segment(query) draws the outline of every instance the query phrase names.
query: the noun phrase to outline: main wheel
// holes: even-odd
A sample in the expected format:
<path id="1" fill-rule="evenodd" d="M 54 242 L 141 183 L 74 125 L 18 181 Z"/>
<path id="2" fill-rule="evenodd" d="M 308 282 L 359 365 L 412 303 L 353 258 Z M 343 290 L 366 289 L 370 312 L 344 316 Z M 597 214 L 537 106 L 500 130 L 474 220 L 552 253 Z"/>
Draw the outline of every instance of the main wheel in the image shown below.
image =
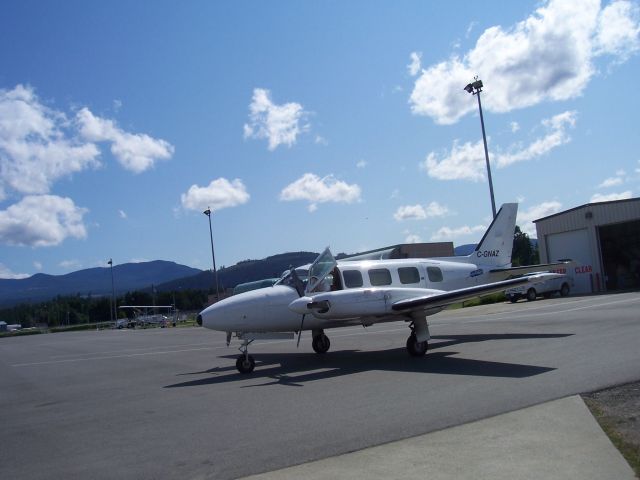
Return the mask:
<path id="1" fill-rule="evenodd" d="M 570 290 L 568 284 L 566 283 L 564 283 L 561 288 L 560 293 L 561 296 L 564 297 L 568 295 Z"/>
<path id="2" fill-rule="evenodd" d="M 330 346 L 330 340 L 324 333 L 313 338 L 312 343 L 312 347 L 315 352 L 320 354 L 324 354 L 329 350 Z"/>
<path id="3" fill-rule="evenodd" d="M 527 301 L 532 301 L 536 300 L 537 295 L 536 292 L 534 288 L 530 288 L 527 292 Z"/>
<path id="4" fill-rule="evenodd" d="M 246 356 L 241 354 L 236 361 L 236 366 L 238 371 L 243 374 L 247 374 L 253 371 L 255 367 L 255 362 L 254 358 L 250 355 Z"/>
<path id="5" fill-rule="evenodd" d="M 415 333 L 412 333 L 408 338 L 406 343 L 406 347 L 409 355 L 416 357 L 424 356 L 426 354 L 428 347 L 428 341 L 418 342 Z"/>

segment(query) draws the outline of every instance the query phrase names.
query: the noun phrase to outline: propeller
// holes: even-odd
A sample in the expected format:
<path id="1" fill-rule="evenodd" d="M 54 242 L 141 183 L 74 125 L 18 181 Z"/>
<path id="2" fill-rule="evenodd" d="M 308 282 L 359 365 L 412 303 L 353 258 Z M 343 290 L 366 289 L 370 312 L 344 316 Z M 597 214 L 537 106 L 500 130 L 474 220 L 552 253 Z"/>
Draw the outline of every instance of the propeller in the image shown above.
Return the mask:
<path id="1" fill-rule="evenodd" d="M 300 327 L 298 333 L 297 344 L 297 348 L 299 348 L 300 338 L 301 340 L 301 335 L 303 327 L 306 314 L 302 314 L 301 322 Z"/>

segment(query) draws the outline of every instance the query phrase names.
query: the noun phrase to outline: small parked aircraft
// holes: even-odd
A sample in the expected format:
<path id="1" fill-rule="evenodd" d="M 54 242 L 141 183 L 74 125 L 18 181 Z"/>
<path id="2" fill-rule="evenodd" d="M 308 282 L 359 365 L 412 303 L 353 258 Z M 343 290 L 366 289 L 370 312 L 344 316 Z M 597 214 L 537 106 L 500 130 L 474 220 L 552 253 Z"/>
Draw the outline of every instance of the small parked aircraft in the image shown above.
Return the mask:
<path id="1" fill-rule="evenodd" d="M 299 344 L 302 330 L 311 330 L 313 351 L 322 354 L 329 350 L 330 342 L 323 329 L 358 325 L 369 326 L 376 323 L 405 320 L 411 331 L 406 343 L 407 352 L 412 356 L 422 356 L 426 354 L 430 337 L 427 317 L 441 311 L 450 305 L 483 295 L 501 291 L 514 286 L 558 276 L 549 272 L 517 278 L 508 278 L 517 275 L 545 270 L 559 264 L 510 267 L 517 208 L 516 202 L 503 205 L 475 250 L 468 256 L 437 258 L 388 259 L 351 261 L 347 260 L 336 261 L 328 248 L 309 266 L 299 267 L 286 272 L 273 286 L 238 294 L 211 305 L 199 314 L 198 323 L 207 328 L 226 332 L 228 346 L 234 333 L 242 342 L 236 366 L 240 373 L 252 373 L 256 362 L 248 352 L 249 345 L 256 339 L 293 339 L 297 331 Z"/>

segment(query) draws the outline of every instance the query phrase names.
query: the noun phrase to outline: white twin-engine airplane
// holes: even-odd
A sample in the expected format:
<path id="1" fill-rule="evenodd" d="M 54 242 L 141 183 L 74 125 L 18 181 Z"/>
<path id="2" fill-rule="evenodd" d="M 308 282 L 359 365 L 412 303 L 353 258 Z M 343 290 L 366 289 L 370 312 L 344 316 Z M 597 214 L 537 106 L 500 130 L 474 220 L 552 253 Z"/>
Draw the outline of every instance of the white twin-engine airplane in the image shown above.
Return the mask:
<path id="1" fill-rule="evenodd" d="M 248 351 L 249 345 L 256 339 L 292 339 L 297 331 L 299 344 L 301 330 L 312 330 L 312 347 L 316 353 L 326 353 L 331 345 L 323 329 L 358 325 L 369 326 L 376 323 L 402 320 L 407 321 L 411 332 L 405 345 L 410 356 L 422 356 L 426 354 L 430 337 L 427 317 L 437 313 L 452 304 L 483 295 L 500 291 L 522 283 L 538 281 L 558 276 L 549 272 L 525 277 L 506 279 L 515 274 L 538 272 L 558 264 L 539 265 L 524 267 L 510 267 L 517 208 L 516 202 L 503 205 L 474 252 L 467 256 L 439 258 L 383 259 L 378 260 L 336 261 L 328 248 L 311 265 L 287 271 L 273 286 L 238 294 L 211 305 L 200 313 L 197 321 L 206 328 L 226 332 L 228 346 L 233 333 L 242 341 L 236 367 L 240 373 L 252 373 L 256 363 Z"/>

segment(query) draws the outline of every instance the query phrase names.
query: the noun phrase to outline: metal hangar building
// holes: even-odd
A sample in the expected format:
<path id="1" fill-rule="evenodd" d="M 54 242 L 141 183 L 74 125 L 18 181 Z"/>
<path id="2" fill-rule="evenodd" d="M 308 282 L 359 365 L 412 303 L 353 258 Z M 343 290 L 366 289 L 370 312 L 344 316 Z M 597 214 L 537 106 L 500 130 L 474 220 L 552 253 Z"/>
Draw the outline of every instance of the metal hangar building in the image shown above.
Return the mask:
<path id="1" fill-rule="evenodd" d="M 566 273 L 574 278 L 574 293 L 584 293 L 622 290 L 640 288 L 640 198 L 629 199 L 587 204 L 535 220 L 541 264 L 564 259 L 570 259 L 576 262 Z"/>

